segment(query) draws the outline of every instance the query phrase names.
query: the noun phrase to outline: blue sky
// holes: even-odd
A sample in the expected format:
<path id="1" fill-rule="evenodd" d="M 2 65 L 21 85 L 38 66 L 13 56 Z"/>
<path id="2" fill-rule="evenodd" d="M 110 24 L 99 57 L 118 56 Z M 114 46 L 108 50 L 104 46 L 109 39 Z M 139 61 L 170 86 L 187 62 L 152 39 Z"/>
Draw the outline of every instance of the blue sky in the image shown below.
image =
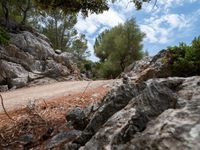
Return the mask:
<path id="1" fill-rule="evenodd" d="M 145 4 L 142 9 L 143 10 L 136 11 L 134 5 L 128 0 L 118 0 L 118 2 L 114 4 L 110 4 L 110 10 L 106 11 L 101 14 L 92 14 L 85 18 L 79 15 L 78 22 L 75 27 L 81 33 L 85 34 L 88 41 L 88 48 L 91 52 L 91 55 L 89 59 L 95 61 L 99 60 L 95 56 L 93 50 L 93 45 L 95 40 L 98 35 L 106 29 L 109 29 L 119 24 L 119 23 L 123 23 L 128 19 L 134 17 L 141 30 L 146 34 L 143 44 L 144 45 L 143 49 L 148 51 L 150 55 L 155 55 L 159 51 L 167 47 L 167 46 L 178 45 L 180 41 L 185 43 L 190 44 L 193 38 L 200 35 L 200 0 L 158 0 L 156 5 L 154 8 L 154 0 L 150 3 Z"/>

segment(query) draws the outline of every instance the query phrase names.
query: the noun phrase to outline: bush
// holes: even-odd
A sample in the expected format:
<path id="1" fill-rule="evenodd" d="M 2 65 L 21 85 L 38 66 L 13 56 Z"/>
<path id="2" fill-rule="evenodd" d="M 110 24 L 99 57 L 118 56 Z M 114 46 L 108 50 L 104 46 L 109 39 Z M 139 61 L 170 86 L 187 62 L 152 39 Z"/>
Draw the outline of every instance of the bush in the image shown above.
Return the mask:
<path id="1" fill-rule="evenodd" d="M 200 37 L 197 38 L 196 38 L 192 41 L 192 45 L 190 46 L 189 46 L 183 43 L 182 42 L 179 46 L 171 47 L 168 49 L 171 51 L 172 55 L 172 75 L 175 76 L 180 76 L 185 77 L 189 76 L 200 75 Z"/>
<path id="2" fill-rule="evenodd" d="M 101 62 L 100 67 L 98 73 L 97 77 L 98 76 L 100 78 L 104 78 L 109 79 L 116 78 L 120 73 L 118 69 L 118 67 L 114 66 L 114 64 L 109 61 L 106 61 L 102 63 Z"/>
<path id="3" fill-rule="evenodd" d="M 6 45 L 10 43 L 9 42 L 10 39 L 5 29 L 1 27 L 0 28 L 0 44 Z"/>

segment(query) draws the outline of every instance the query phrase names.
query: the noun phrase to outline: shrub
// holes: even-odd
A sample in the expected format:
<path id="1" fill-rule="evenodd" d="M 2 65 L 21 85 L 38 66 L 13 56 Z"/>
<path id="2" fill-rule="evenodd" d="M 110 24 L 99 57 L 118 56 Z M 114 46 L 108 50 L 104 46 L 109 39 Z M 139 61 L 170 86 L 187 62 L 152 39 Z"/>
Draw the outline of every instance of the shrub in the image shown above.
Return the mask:
<path id="1" fill-rule="evenodd" d="M 118 69 L 118 67 L 114 66 L 114 64 L 109 61 L 106 61 L 102 63 L 101 62 L 100 67 L 98 73 L 98 77 L 103 78 L 109 79 L 116 78 L 120 73 Z"/>
<path id="2" fill-rule="evenodd" d="M 9 42 L 10 39 L 5 29 L 1 27 L 0 28 L 0 44 L 6 45 L 10 43 Z"/>
<path id="3" fill-rule="evenodd" d="M 191 46 L 189 46 L 183 43 L 182 42 L 179 46 L 171 47 L 168 49 L 171 51 L 172 55 L 172 75 L 175 76 L 180 76 L 184 77 L 189 76 L 200 75 L 200 37 L 193 39 Z"/>

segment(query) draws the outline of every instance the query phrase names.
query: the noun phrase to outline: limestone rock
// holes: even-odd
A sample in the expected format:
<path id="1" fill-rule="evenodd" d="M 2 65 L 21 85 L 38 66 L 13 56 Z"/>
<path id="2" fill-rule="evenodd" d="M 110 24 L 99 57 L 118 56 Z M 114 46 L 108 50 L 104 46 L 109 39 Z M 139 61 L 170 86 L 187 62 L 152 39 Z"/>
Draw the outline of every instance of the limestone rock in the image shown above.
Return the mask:
<path id="1" fill-rule="evenodd" d="M 55 51 L 56 54 L 61 54 L 62 52 L 62 51 L 58 49 L 56 50 Z"/>
<path id="2" fill-rule="evenodd" d="M 27 52 L 33 56 L 37 59 L 45 59 L 49 57 L 53 56 L 54 52 L 54 51 L 50 45 L 50 44 L 46 42 L 46 41 L 39 37 L 27 31 L 22 31 L 21 33 L 15 34 L 11 33 L 11 43 L 15 45 L 19 48 Z"/>
<path id="3" fill-rule="evenodd" d="M 152 119 L 153 119 L 163 112 L 165 110 L 169 108 L 174 108 L 176 103 L 176 97 L 172 92 L 170 89 L 155 82 L 153 82 L 143 90 L 142 90 L 140 95 L 136 96 L 133 96 L 133 98 L 126 107 L 122 109 L 109 118 L 109 120 L 105 123 L 85 146 L 83 149 L 92 149 L 93 146 L 97 149 L 102 149 L 114 147 L 121 143 L 125 143 L 135 136 L 134 135 L 135 133 L 143 131 L 146 127 L 147 123 Z"/>
<path id="4" fill-rule="evenodd" d="M 4 85 L 0 86 L 0 92 L 4 92 L 8 90 L 8 85 Z"/>
<path id="5" fill-rule="evenodd" d="M 49 142 L 45 145 L 45 149 L 51 149 L 62 144 L 62 143 L 71 141 L 72 140 L 79 135 L 80 135 L 80 131 L 74 130 L 70 131 L 68 131 L 59 133 L 51 138 Z"/>
<path id="6" fill-rule="evenodd" d="M 67 113 L 66 118 L 74 128 L 75 129 L 79 130 L 83 130 L 86 126 L 88 122 L 86 115 L 84 111 L 85 110 L 79 107 L 77 107 L 71 110 L 71 111 Z"/>
<path id="7" fill-rule="evenodd" d="M 11 43 L 7 46 L 0 46 L 0 67 L 1 71 L 0 76 L 0 85 L 8 85 L 9 88 L 15 87 L 19 88 L 20 87 L 27 86 L 31 82 L 35 80 L 47 77 L 54 79 L 58 81 L 69 80 L 75 80 L 79 79 L 80 74 L 77 67 L 72 61 L 73 56 L 69 53 L 63 52 L 65 53 L 55 53 L 47 37 L 43 35 L 36 32 L 22 31 L 16 33 L 9 33 Z"/>
<path id="8" fill-rule="evenodd" d="M 200 149 L 200 116 L 199 118 L 200 110 L 200 88 L 199 84 L 200 80 L 200 77 L 191 77 L 184 79 L 183 83 L 179 86 L 177 91 L 178 99 L 178 103 L 181 104 L 177 109 L 169 109 L 164 112 L 158 117 L 150 122 L 144 132 L 138 134 L 129 142 L 124 145 L 121 145 L 122 148 L 127 149 L 135 150 L 142 149 L 147 149 L 154 150 L 152 149 L 167 150 L 174 150 L 178 149 L 187 150 L 196 150 Z"/>
<path id="9" fill-rule="evenodd" d="M 27 84 L 28 80 L 28 78 L 26 77 L 24 78 L 14 78 L 10 80 L 11 87 L 15 87 L 18 88 L 23 87 Z"/>
<path id="10" fill-rule="evenodd" d="M 164 50 L 162 51 L 160 51 L 156 56 L 152 57 L 146 57 L 143 59 L 135 62 L 125 69 L 124 73 L 126 73 L 133 82 L 135 82 L 139 83 L 147 80 L 153 78 L 160 78 L 169 77 L 171 76 L 171 72 L 170 55 L 170 51 Z"/>
<path id="11" fill-rule="evenodd" d="M 69 150 L 74 150 L 78 149 L 83 150 L 99 150 L 103 149 L 116 150 L 139 150 L 146 149 L 153 150 L 157 149 L 164 150 L 174 150 L 179 149 L 188 150 L 192 149 L 196 150 L 200 149 L 200 116 L 199 118 L 200 110 L 200 76 L 184 78 L 173 77 L 156 79 L 150 79 L 144 83 L 140 83 L 136 85 L 132 84 L 123 84 L 118 88 L 111 91 L 104 99 L 96 111 L 92 116 L 86 127 L 83 131 L 81 135 L 77 137 L 74 141 L 65 145 L 63 149 Z"/>
<path id="12" fill-rule="evenodd" d="M 2 70 L 0 71 L 4 72 L 4 73 L 6 77 L 7 78 L 11 79 L 14 78 L 18 78 L 23 77 L 21 78 L 28 77 L 28 71 L 27 71 L 19 64 L 15 64 L 17 63 L 10 62 L 3 60 L 2 59 L 0 63 L 0 67 Z"/>
<path id="13" fill-rule="evenodd" d="M 84 130 L 86 126 L 89 122 L 94 114 L 99 108 L 102 105 L 99 103 L 93 103 L 91 104 L 87 107 L 86 108 L 82 108 L 78 107 L 74 108 L 68 112 L 67 111 L 66 118 L 68 122 L 68 126 L 72 126 L 75 128 L 73 129 L 80 130 Z"/>

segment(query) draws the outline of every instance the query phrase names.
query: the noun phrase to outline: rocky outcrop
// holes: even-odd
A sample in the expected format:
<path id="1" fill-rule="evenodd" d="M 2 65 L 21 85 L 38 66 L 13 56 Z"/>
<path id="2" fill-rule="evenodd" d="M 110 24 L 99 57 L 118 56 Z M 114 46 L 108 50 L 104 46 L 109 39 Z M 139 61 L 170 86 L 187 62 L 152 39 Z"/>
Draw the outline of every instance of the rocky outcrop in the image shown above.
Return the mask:
<path id="1" fill-rule="evenodd" d="M 70 75 L 70 78 L 75 79 L 75 80 L 79 78 L 79 72 L 75 65 L 72 61 L 72 55 L 66 52 L 62 53 L 55 53 L 50 44 L 47 37 L 36 32 L 21 31 L 17 33 L 9 33 L 10 37 L 10 44 L 6 46 L 0 46 L 0 70 L 1 68 L 0 77 L 0 85 L 6 85 L 10 88 L 16 88 L 25 86 L 32 81 L 46 77 L 52 78 L 57 80 L 62 78 L 62 80 L 67 79 Z"/>
<path id="2" fill-rule="evenodd" d="M 104 98 L 102 103 L 98 105 L 98 109 L 92 114 L 92 117 L 84 114 L 84 109 L 79 111 L 81 114 L 83 120 L 89 120 L 81 135 L 77 137 L 74 141 L 65 145 L 62 149 L 71 150 L 75 149 L 88 150 L 99 150 L 103 149 L 120 150 L 128 149 L 133 150 L 139 150 L 148 149 L 152 150 L 157 149 L 163 150 L 168 149 L 180 149 L 187 150 L 192 149 L 196 150 L 200 148 L 199 142 L 200 138 L 200 116 L 199 118 L 200 110 L 200 77 L 194 77 L 182 78 L 175 77 L 171 78 L 150 79 L 143 83 L 135 84 L 129 83 L 121 85 L 119 88 L 113 90 Z M 69 120 L 74 121 L 72 120 L 78 117 L 69 117 Z"/>
<path id="3" fill-rule="evenodd" d="M 149 149 L 172 150 L 178 149 L 187 150 L 192 150 L 190 149 L 196 150 L 200 149 L 200 116 L 199 118 L 200 110 L 200 88 L 199 84 L 200 80 L 200 77 L 192 77 L 184 79 L 183 83 L 179 86 L 177 90 L 178 100 L 178 104 L 177 109 L 169 109 L 165 111 L 158 117 L 150 122 L 147 127 L 142 133 L 138 133 L 135 137 L 125 145 L 119 145 L 125 149 Z M 170 79 L 175 81 L 178 79 Z"/>
<path id="4" fill-rule="evenodd" d="M 145 81 L 152 78 L 163 78 L 172 76 L 171 58 L 172 52 L 168 50 L 163 50 L 153 57 L 145 57 L 144 59 L 134 62 L 124 70 L 124 74 L 126 74 L 133 82 L 138 83 Z"/>

